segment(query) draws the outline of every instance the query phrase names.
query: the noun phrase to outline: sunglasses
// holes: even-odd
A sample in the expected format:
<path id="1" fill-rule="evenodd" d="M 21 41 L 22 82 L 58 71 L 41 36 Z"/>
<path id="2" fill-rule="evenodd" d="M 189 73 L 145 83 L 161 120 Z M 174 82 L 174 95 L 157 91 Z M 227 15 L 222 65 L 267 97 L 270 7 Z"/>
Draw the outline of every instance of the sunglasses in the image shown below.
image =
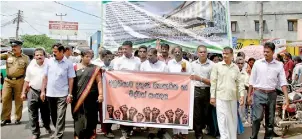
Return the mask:
<path id="1" fill-rule="evenodd" d="M 242 65 L 245 63 L 236 63 Z"/>

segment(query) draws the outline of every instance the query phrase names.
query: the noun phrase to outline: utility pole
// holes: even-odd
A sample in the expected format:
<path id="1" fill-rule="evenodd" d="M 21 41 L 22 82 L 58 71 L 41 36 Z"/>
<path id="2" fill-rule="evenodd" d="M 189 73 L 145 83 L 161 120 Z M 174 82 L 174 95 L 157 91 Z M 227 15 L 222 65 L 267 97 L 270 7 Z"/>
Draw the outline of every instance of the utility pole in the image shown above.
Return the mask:
<path id="1" fill-rule="evenodd" d="M 60 41 L 62 45 L 62 17 L 65 16 L 67 16 L 67 14 L 64 14 L 64 15 L 62 13 L 59 15 L 60 14 L 56 14 L 56 16 L 61 16 L 60 17 Z"/>
<path id="2" fill-rule="evenodd" d="M 17 18 L 15 20 L 17 25 L 16 30 L 16 40 L 18 40 L 18 36 L 20 35 L 18 35 L 19 29 L 19 24 L 21 21 L 21 10 L 18 10 Z"/>
<path id="3" fill-rule="evenodd" d="M 261 45 L 262 45 L 263 39 L 263 28 L 264 30 L 263 25 L 263 1 L 260 1 L 260 5 L 259 20 L 259 32 L 260 40 L 259 38 L 260 44 Z"/>

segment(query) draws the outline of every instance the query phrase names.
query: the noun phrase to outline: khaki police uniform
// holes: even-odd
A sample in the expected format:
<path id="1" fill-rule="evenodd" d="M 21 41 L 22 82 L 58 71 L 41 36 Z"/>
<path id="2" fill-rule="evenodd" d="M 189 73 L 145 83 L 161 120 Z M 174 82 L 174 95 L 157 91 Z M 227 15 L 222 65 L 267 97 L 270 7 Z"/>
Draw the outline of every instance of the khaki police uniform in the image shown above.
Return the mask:
<path id="1" fill-rule="evenodd" d="M 4 54 L 0 54 L 1 60 L 6 60 L 6 66 L 7 76 L 4 81 L 2 97 L 2 101 L 3 105 L 1 115 L 1 119 L 4 120 L 10 120 L 11 116 L 12 104 L 12 93 L 14 93 L 15 109 L 15 120 L 21 120 L 22 116 L 23 101 L 21 98 L 21 96 L 24 80 L 26 69 L 30 61 L 28 56 L 24 54 L 21 54 L 21 56 L 16 56 L 12 53 L 11 52 Z"/>

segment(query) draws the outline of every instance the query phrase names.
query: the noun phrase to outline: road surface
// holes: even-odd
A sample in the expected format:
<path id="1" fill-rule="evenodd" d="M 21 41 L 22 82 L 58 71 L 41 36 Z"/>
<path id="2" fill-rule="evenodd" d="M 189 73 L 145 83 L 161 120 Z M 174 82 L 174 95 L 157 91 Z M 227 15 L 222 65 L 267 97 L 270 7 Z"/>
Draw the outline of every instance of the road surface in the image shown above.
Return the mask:
<path id="1" fill-rule="evenodd" d="M 3 127 L 1 127 L 1 139 L 30 139 L 32 135 L 31 134 L 29 127 L 28 119 L 28 115 L 27 102 L 24 102 L 23 113 L 23 117 L 21 121 L 23 123 L 19 125 L 10 124 Z M 66 120 L 66 128 L 65 130 L 63 139 L 73 139 L 73 121 L 70 110 L 70 106 L 68 106 Z M 289 133 L 286 137 L 286 138 L 291 139 L 302 139 L 302 126 L 297 127 L 297 126 L 290 129 Z M 238 139 L 248 139 L 251 134 L 251 128 L 246 126 L 244 134 L 238 136 Z M 148 134 L 149 133 L 144 132 L 140 133 L 139 133 L 131 139 L 146 139 Z M 118 130 L 116 130 L 117 126 L 115 124 L 113 128 L 116 136 L 115 139 L 119 139 L 121 136 L 121 132 Z M 46 135 L 44 130 L 45 129 L 41 128 L 41 139 L 47 139 L 51 136 L 50 135 Z M 169 131 L 165 136 L 166 139 L 171 139 L 171 135 L 168 133 L 172 133 L 170 129 Z M 191 130 L 189 137 L 189 139 L 195 139 L 193 130 L 192 132 Z M 259 139 L 263 138 L 264 131 L 262 129 L 259 135 Z M 104 135 L 99 134 L 97 138 L 98 139 L 105 139 Z M 211 137 L 207 137 L 204 139 L 214 139 L 216 138 Z M 2 104 L 0 108 L 2 111 Z M 14 111 L 14 104 L 13 106 L 13 113 Z M 14 116 L 12 116 L 12 121 L 14 118 Z M 54 129 L 53 125 L 51 128 Z M 100 127 L 100 125 L 97 126 Z"/>

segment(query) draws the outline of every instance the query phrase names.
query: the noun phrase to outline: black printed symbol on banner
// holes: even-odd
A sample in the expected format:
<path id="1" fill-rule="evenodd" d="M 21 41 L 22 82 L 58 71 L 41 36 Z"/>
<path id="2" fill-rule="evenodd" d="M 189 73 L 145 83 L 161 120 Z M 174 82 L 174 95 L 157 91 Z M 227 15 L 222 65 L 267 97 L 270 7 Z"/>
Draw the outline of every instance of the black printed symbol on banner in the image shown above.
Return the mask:
<path id="1" fill-rule="evenodd" d="M 134 117 L 137 113 L 138 112 L 136 108 L 132 107 L 129 109 L 129 121 L 133 121 Z"/>
<path id="2" fill-rule="evenodd" d="M 170 110 L 166 111 L 165 114 L 168 119 L 168 123 L 173 123 L 173 119 L 174 113 L 171 108 Z"/>
<path id="3" fill-rule="evenodd" d="M 128 120 L 128 114 L 127 116 L 128 107 L 126 105 L 122 105 L 121 107 L 120 105 L 120 111 L 121 111 L 123 116 L 122 120 Z"/>
<path id="4" fill-rule="evenodd" d="M 154 107 L 152 110 L 152 122 L 155 122 L 156 124 L 157 120 L 156 122 L 158 115 L 159 117 L 160 111 L 159 109 Z"/>
<path id="5" fill-rule="evenodd" d="M 114 107 L 111 105 L 107 105 L 107 110 L 109 117 L 109 118 L 113 118 Z"/>
<path id="6" fill-rule="evenodd" d="M 174 123 L 176 124 L 180 124 L 180 118 L 183 116 L 184 112 L 182 109 L 177 108 L 177 110 L 175 112 L 175 119 Z"/>

